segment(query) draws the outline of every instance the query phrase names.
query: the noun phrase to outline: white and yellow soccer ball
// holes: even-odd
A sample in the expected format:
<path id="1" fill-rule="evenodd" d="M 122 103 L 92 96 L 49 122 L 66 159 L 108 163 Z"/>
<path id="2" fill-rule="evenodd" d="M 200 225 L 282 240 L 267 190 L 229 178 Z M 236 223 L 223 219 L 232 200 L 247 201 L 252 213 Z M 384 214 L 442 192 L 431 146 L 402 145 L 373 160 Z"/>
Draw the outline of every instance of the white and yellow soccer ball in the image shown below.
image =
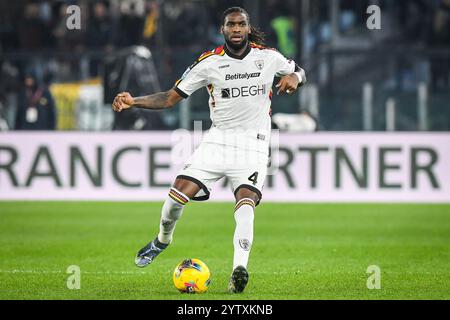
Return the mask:
<path id="1" fill-rule="evenodd" d="M 209 269 L 205 263 L 198 259 L 192 258 L 194 259 L 186 259 L 179 263 L 176 267 L 173 274 L 173 281 L 175 286 L 180 292 L 187 293 L 203 293 L 207 291 L 211 281 L 211 274 Z"/>

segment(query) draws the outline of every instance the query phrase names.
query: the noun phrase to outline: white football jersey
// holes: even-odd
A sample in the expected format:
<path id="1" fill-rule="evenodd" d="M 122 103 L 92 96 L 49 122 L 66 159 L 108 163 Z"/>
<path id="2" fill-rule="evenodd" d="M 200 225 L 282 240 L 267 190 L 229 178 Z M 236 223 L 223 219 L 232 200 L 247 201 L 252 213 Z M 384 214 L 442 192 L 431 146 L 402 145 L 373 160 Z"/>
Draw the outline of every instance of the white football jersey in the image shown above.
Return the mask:
<path id="1" fill-rule="evenodd" d="M 206 87 L 210 96 L 209 100 L 210 116 L 213 125 L 202 141 L 230 145 L 267 152 L 269 144 L 271 128 L 271 111 L 272 87 L 275 76 L 284 76 L 297 71 L 295 62 L 287 59 L 278 51 L 251 43 L 242 56 L 238 57 L 227 50 L 225 46 L 219 47 L 212 51 L 205 52 L 197 61 L 186 70 L 181 79 L 176 82 L 175 90 L 185 99 L 201 87 Z"/>

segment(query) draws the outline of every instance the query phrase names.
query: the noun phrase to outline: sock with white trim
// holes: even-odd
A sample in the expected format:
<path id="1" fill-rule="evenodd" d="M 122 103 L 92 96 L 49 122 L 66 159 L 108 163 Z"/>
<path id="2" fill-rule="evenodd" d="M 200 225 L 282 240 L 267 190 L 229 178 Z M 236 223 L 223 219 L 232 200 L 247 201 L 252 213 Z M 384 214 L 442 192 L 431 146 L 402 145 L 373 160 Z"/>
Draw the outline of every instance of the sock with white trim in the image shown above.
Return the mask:
<path id="1" fill-rule="evenodd" d="M 248 263 L 249 256 L 253 240 L 253 232 L 254 210 L 255 204 L 253 200 L 248 198 L 244 198 L 237 203 L 235 207 L 235 217 L 236 225 L 233 242 L 234 248 L 233 270 L 240 265 L 246 268 Z"/>
<path id="2" fill-rule="evenodd" d="M 161 214 L 160 225 L 160 230 L 158 236 L 158 241 L 164 244 L 170 244 L 172 240 L 173 235 L 177 220 L 181 217 L 182 212 L 184 208 L 185 204 L 189 202 L 189 198 L 185 195 L 179 191 L 174 188 L 170 189 L 169 196 L 164 203 Z"/>

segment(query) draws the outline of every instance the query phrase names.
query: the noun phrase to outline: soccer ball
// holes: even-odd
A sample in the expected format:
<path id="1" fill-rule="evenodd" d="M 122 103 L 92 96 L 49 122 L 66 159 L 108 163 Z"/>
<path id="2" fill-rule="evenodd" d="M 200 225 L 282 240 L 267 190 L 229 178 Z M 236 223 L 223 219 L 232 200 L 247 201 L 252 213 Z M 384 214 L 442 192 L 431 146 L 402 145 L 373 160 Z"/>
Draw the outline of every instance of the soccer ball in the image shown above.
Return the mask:
<path id="1" fill-rule="evenodd" d="M 206 292 L 211 282 L 210 277 L 210 273 L 209 269 L 205 263 L 198 259 L 186 259 L 179 263 L 176 267 L 173 274 L 173 281 L 175 286 L 180 292 L 187 293 L 202 293 Z"/>

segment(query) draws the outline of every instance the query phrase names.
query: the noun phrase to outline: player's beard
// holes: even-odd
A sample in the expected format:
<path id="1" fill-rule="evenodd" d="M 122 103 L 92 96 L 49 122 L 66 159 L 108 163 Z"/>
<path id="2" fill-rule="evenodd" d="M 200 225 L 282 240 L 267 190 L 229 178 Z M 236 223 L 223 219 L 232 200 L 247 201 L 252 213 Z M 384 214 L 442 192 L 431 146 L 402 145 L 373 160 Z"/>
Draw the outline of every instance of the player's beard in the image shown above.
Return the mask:
<path id="1" fill-rule="evenodd" d="M 235 43 L 231 41 L 231 37 L 229 38 L 225 38 L 225 41 L 228 47 L 233 50 L 236 51 L 238 51 L 242 49 L 247 46 L 248 42 L 248 34 L 243 36 L 243 40 L 239 43 Z"/>

